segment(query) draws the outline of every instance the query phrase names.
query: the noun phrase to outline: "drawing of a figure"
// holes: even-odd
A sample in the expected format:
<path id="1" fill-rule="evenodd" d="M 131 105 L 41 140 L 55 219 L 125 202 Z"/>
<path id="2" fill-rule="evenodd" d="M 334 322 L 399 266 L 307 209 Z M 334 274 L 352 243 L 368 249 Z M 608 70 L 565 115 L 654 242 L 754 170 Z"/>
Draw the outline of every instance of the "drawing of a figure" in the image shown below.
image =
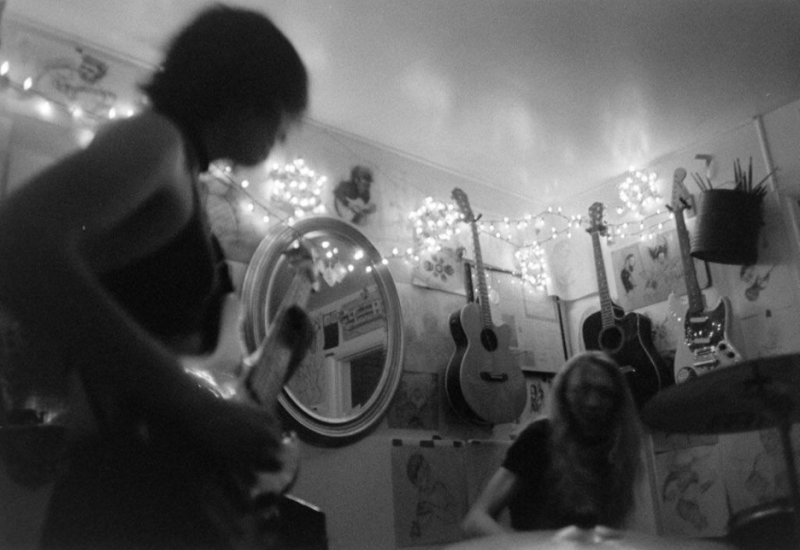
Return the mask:
<path id="1" fill-rule="evenodd" d="M 418 429 L 429 430 L 438 428 L 438 420 L 436 396 L 437 378 L 436 373 L 424 373 L 404 372 L 392 406 L 387 415 L 387 419 L 390 428 Z"/>
<path id="2" fill-rule="evenodd" d="M 745 298 L 749 301 L 754 302 L 758 300 L 762 291 L 766 289 L 774 266 L 770 267 L 766 272 L 760 273 L 758 269 L 755 265 L 743 265 L 740 270 L 740 279 L 746 284 L 746 288 L 744 292 Z"/>
<path id="3" fill-rule="evenodd" d="M 759 439 L 763 449 L 755 457 L 750 472 L 744 484 L 745 490 L 755 498 L 758 503 L 769 502 L 784 494 L 789 486 L 789 481 L 786 472 L 779 433 L 777 429 L 765 429 L 759 431 Z"/>
<path id="4" fill-rule="evenodd" d="M 699 500 L 701 496 L 709 490 L 716 480 L 712 477 L 708 479 L 701 479 L 701 475 L 697 467 L 698 457 L 684 454 L 682 460 L 676 460 L 672 463 L 671 468 L 662 485 L 662 493 L 664 502 L 674 502 L 676 512 L 679 518 L 691 524 L 696 531 L 702 531 L 708 528 L 709 520 L 702 509 Z"/>
<path id="5" fill-rule="evenodd" d="M 622 269 L 620 273 L 620 277 L 626 294 L 629 294 L 637 286 L 633 280 L 633 275 L 635 267 L 635 259 L 634 254 L 630 253 L 626 255 Z"/>
<path id="6" fill-rule="evenodd" d="M 409 456 L 406 467 L 406 472 L 409 480 L 418 491 L 415 515 L 411 525 L 410 535 L 413 540 L 423 537 L 428 529 L 435 528 L 435 524 L 454 525 L 459 521 L 459 513 L 456 500 L 447 485 L 443 482 L 434 478 L 431 466 L 427 459 L 418 451 Z"/>
<path id="7" fill-rule="evenodd" d="M 670 255 L 670 248 L 665 234 L 659 234 L 656 239 L 656 245 L 652 247 L 647 247 L 648 255 L 652 261 L 651 266 L 645 273 L 646 279 L 645 290 L 655 293 L 660 291 L 665 292 L 673 287 L 674 279 L 679 278 L 680 273 L 677 272 L 679 258 Z"/>
<path id="8" fill-rule="evenodd" d="M 102 87 L 100 83 L 108 73 L 109 67 L 105 61 L 85 52 L 80 48 L 76 48 L 77 53 L 82 57 L 80 63 L 77 67 L 72 60 L 59 60 L 46 67 L 36 78 L 35 86 L 40 89 L 49 89 L 59 94 L 70 102 L 75 102 L 85 111 L 94 115 L 105 115 L 109 108 L 113 107 L 117 97 L 113 91 Z"/>

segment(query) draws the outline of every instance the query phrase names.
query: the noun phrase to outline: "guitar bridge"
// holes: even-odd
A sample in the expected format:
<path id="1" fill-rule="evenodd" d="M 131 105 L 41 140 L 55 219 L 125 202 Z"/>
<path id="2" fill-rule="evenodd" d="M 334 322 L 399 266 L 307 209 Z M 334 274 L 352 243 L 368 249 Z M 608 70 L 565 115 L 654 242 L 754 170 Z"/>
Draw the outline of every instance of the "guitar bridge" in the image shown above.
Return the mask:
<path id="1" fill-rule="evenodd" d="M 509 378 L 507 373 L 502 373 L 498 374 L 485 371 L 481 371 L 479 376 L 483 381 L 490 382 L 506 382 Z"/>

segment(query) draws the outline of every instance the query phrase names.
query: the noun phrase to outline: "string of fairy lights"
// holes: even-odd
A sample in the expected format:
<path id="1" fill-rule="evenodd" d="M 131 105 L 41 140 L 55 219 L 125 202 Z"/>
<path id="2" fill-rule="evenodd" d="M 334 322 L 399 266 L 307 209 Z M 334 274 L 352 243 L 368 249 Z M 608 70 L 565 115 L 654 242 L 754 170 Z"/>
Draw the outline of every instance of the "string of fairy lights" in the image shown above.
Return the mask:
<path id="1" fill-rule="evenodd" d="M 328 213 L 323 198 L 328 179 L 310 168 L 301 157 L 283 165 L 273 164 L 260 182 L 239 178 L 231 166 L 213 162 L 207 175 L 237 191 L 241 198 L 235 206 L 243 214 L 257 217 L 265 227 L 273 223 L 293 224 L 300 219 Z M 544 244 L 562 238 L 571 238 L 573 234 L 589 227 L 588 216 L 563 214 L 560 207 L 549 207 L 544 211 L 515 218 L 480 219 L 475 222 L 479 232 L 510 244 L 519 267 L 513 274 L 537 291 L 543 291 L 549 282 Z M 610 243 L 629 239 L 652 240 L 674 219 L 670 210 L 656 207 L 662 200 L 656 189 L 657 176 L 652 172 L 632 169 L 616 187 L 623 206 L 617 208 L 617 214 L 631 213 L 639 221 L 607 224 L 605 236 Z M 418 208 L 408 214 L 412 235 L 412 245 L 403 249 L 397 246 L 382 260 L 399 259 L 416 264 L 423 253 L 434 254 L 448 247 L 456 247 L 461 234 L 468 226 L 458 206 L 453 202 L 426 197 Z M 56 110 L 66 113 L 74 120 L 92 125 L 106 120 L 131 116 L 139 109 L 130 105 L 111 106 L 104 114 L 85 112 L 79 105 L 55 101 L 42 95 L 34 89 L 32 76 L 16 81 L 11 78 L 11 67 L 7 60 L 0 63 L 0 89 L 12 90 L 17 98 L 37 100 L 36 110 L 44 119 L 52 119 Z M 355 268 L 352 262 L 364 259 L 355 258 L 345 261 L 343 269 L 351 271 Z M 337 250 L 325 250 L 327 259 L 335 263 Z"/>

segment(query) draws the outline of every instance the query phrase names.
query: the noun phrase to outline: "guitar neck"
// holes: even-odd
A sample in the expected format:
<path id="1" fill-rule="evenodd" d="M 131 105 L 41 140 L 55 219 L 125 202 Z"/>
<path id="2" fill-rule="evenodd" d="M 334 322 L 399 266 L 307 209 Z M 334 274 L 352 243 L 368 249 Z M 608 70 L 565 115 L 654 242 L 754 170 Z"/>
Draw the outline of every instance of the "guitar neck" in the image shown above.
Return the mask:
<path id="1" fill-rule="evenodd" d="M 614 325 L 614 321 L 613 304 L 610 295 L 606 272 L 604 262 L 598 231 L 591 231 L 594 257 L 598 284 L 598 288 L 601 306 L 601 312 L 602 326 L 606 328 Z"/>
<path id="2" fill-rule="evenodd" d="M 475 258 L 475 264 L 479 296 L 479 304 L 481 312 L 481 319 L 484 327 L 488 327 L 492 326 L 492 318 L 489 303 L 488 290 L 486 282 L 485 272 L 482 260 L 482 256 L 479 239 L 479 234 L 476 222 L 472 220 L 471 225 Z"/>
<path id="3" fill-rule="evenodd" d="M 281 327 L 287 312 L 291 306 L 305 307 L 312 289 L 312 282 L 305 276 L 295 276 L 292 281 L 274 316 L 267 335 L 258 349 L 245 360 L 247 364 L 253 365 L 247 376 L 247 385 L 251 393 L 262 407 L 272 409 L 277 406 L 277 398 L 286 381 L 286 377 L 290 366 L 292 351 L 280 342 Z"/>
<path id="4" fill-rule="evenodd" d="M 675 211 L 675 220 L 686 286 L 688 298 L 688 312 L 698 313 L 704 311 L 704 305 L 703 296 L 697 278 L 694 261 L 690 254 L 690 240 L 682 210 Z"/>

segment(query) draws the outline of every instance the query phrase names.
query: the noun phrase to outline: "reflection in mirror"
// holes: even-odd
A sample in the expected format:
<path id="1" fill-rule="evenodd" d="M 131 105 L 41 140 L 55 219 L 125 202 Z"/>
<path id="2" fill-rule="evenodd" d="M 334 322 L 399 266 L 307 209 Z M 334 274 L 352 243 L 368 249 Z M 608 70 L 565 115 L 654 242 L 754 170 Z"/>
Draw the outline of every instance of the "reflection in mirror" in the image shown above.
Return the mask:
<path id="1" fill-rule="evenodd" d="M 309 218 L 288 226 L 277 227 L 268 233 L 256 251 L 248 268 L 243 287 L 243 302 L 246 306 L 245 339 L 250 351 L 256 348 L 291 282 L 292 273 L 282 253 L 299 239 L 314 252 L 319 289 L 310 298 L 306 310 L 315 326 L 315 335 L 308 355 L 284 388 L 279 398 L 284 411 L 311 440 L 331 444 L 344 443 L 364 433 L 379 421 L 387 409 L 398 385 L 402 370 L 403 324 L 399 301 L 393 280 L 379 253 L 362 233 L 342 220 L 331 218 Z"/>

